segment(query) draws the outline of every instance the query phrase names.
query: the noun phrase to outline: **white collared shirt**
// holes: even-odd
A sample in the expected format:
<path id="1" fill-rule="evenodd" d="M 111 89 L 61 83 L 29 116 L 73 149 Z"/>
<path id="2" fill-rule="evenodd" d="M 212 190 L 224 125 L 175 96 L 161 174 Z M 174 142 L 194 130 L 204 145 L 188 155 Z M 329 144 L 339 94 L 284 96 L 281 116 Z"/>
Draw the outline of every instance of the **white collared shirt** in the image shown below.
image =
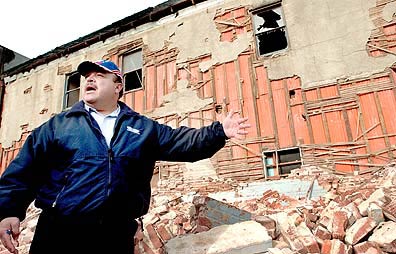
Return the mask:
<path id="1" fill-rule="evenodd" d="M 89 106 L 85 104 L 85 109 L 89 112 L 99 125 L 100 129 L 106 140 L 108 147 L 110 147 L 110 142 L 112 137 L 114 133 L 114 128 L 116 120 L 120 112 L 120 108 L 117 104 L 117 109 L 112 112 L 109 114 L 105 115 L 97 111 L 96 109 Z"/>

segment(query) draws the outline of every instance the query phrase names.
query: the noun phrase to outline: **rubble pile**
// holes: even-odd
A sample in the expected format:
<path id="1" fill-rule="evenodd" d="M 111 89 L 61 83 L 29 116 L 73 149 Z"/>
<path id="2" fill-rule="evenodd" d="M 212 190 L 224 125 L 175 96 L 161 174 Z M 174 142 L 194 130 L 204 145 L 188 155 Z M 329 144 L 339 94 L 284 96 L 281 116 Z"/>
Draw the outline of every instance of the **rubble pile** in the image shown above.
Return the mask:
<path id="1" fill-rule="evenodd" d="M 332 254 L 353 253 L 357 254 L 370 253 L 396 253 L 396 168 L 394 164 L 370 174 L 354 176 L 337 176 L 313 170 L 300 169 L 305 173 L 301 174 L 295 172 L 289 177 L 318 180 L 328 192 L 325 196 L 317 198 L 303 198 L 299 199 L 284 195 L 272 190 L 265 191 L 261 198 L 242 201 L 228 202 L 230 204 L 242 210 L 252 214 L 251 220 L 258 222 L 266 228 L 273 241 L 273 248 L 268 249 L 268 253 L 272 254 L 291 253 L 315 253 Z M 136 253 L 164 253 L 164 246 L 168 240 L 181 235 L 197 233 L 210 230 L 212 226 L 209 218 L 202 216 L 202 203 L 198 206 L 192 202 L 183 202 L 181 198 L 174 198 L 168 203 L 163 199 L 163 204 L 151 210 L 144 220 L 144 231 L 137 234 L 136 241 Z"/>
<path id="2" fill-rule="evenodd" d="M 240 221 L 252 220 L 260 224 L 265 228 L 272 240 L 272 248 L 267 249 L 268 254 L 307 253 L 340 254 L 345 253 L 355 254 L 370 253 L 396 253 L 396 166 L 392 164 L 375 172 L 354 176 L 336 175 L 321 171 L 314 167 L 297 169 L 290 174 L 289 178 L 316 181 L 328 193 L 319 197 L 311 197 L 309 188 L 305 197 L 292 197 L 273 190 L 264 191 L 260 197 L 252 199 L 212 199 L 207 197 L 213 192 L 230 191 L 235 191 L 235 196 L 238 196 L 237 184 L 233 180 L 219 184 L 219 180 L 207 180 L 205 188 L 204 183 L 198 183 L 194 189 L 186 184 L 183 189 L 181 185 L 177 184 L 177 190 L 154 190 L 153 202 L 149 213 L 143 217 L 143 231 L 140 227 L 135 237 L 135 254 L 155 254 L 166 253 L 166 243 L 177 237 L 191 236 L 212 230 L 218 226 L 214 221 L 212 212 L 224 211 L 219 216 L 225 221 L 229 219 L 231 209 L 237 210 Z M 27 217 L 22 223 L 22 230 L 19 240 L 19 254 L 27 254 L 39 213 L 38 209 L 30 206 Z M 224 210 L 211 211 L 208 206 L 215 200 Z M 0 254 L 8 253 L 1 245 Z"/>

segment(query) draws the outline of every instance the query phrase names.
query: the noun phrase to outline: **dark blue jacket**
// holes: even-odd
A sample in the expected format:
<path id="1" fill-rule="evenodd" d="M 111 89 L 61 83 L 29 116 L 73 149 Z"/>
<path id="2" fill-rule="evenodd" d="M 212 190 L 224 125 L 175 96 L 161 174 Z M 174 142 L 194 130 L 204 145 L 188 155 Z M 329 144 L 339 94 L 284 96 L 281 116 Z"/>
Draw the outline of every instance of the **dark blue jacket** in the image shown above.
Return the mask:
<path id="1" fill-rule="evenodd" d="M 34 200 L 37 207 L 44 209 L 52 208 L 63 215 L 73 215 L 88 214 L 97 210 L 107 202 L 111 204 L 114 211 L 124 211 L 136 218 L 146 213 L 149 207 L 151 193 L 150 182 L 156 161 L 180 161 L 191 162 L 210 157 L 225 145 L 226 137 L 222 126 L 219 122 L 215 122 L 208 126 L 198 129 L 183 127 L 175 129 L 152 120 L 133 111 L 123 103 L 119 102 L 121 110 L 116 122 L 114 134 L 109 148 L 96 122 L 84 108 L 84 104 L 81 100 L 69 110 L 56 115 L 33 131 L 28 137 L 18 155 L 10 164 L 0 179 L 0 220 L 6 217 L 18 217 L 23 221 L 28 205 Z"/>

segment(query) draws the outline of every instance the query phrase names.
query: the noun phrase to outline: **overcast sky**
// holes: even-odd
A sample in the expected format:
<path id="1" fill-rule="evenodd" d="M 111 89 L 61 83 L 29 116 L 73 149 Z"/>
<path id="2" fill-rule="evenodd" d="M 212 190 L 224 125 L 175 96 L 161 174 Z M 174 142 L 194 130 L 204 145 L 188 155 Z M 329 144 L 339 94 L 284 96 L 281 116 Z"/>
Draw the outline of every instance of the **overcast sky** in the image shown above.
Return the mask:
<path id="1" fill-rule="evenodd" d="M 166 0 L 71 0 L 64 1 L 33 0 L 5 0 L 1 2 L 0 27 L 0 45 L 5 47 L 29 58 L 33 58 L 48 52 L 57 47 L 102 28 L 128 16 L 150 7 L 154 7 L 161 3 L 166 2 Z"/>

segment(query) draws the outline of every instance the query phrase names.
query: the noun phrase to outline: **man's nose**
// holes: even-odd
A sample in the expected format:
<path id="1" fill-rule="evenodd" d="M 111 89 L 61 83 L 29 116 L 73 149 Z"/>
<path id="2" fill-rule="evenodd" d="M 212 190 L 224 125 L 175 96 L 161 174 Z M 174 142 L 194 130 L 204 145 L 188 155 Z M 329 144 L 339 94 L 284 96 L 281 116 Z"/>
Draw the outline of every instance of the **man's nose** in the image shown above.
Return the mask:
<path id="1" fill-rule="evenodd" d="M 94 81 L 95 74 L 96 73 L 93 72 L 89 73 L 86 77 L 86 82 L 89 83 Z"/>

